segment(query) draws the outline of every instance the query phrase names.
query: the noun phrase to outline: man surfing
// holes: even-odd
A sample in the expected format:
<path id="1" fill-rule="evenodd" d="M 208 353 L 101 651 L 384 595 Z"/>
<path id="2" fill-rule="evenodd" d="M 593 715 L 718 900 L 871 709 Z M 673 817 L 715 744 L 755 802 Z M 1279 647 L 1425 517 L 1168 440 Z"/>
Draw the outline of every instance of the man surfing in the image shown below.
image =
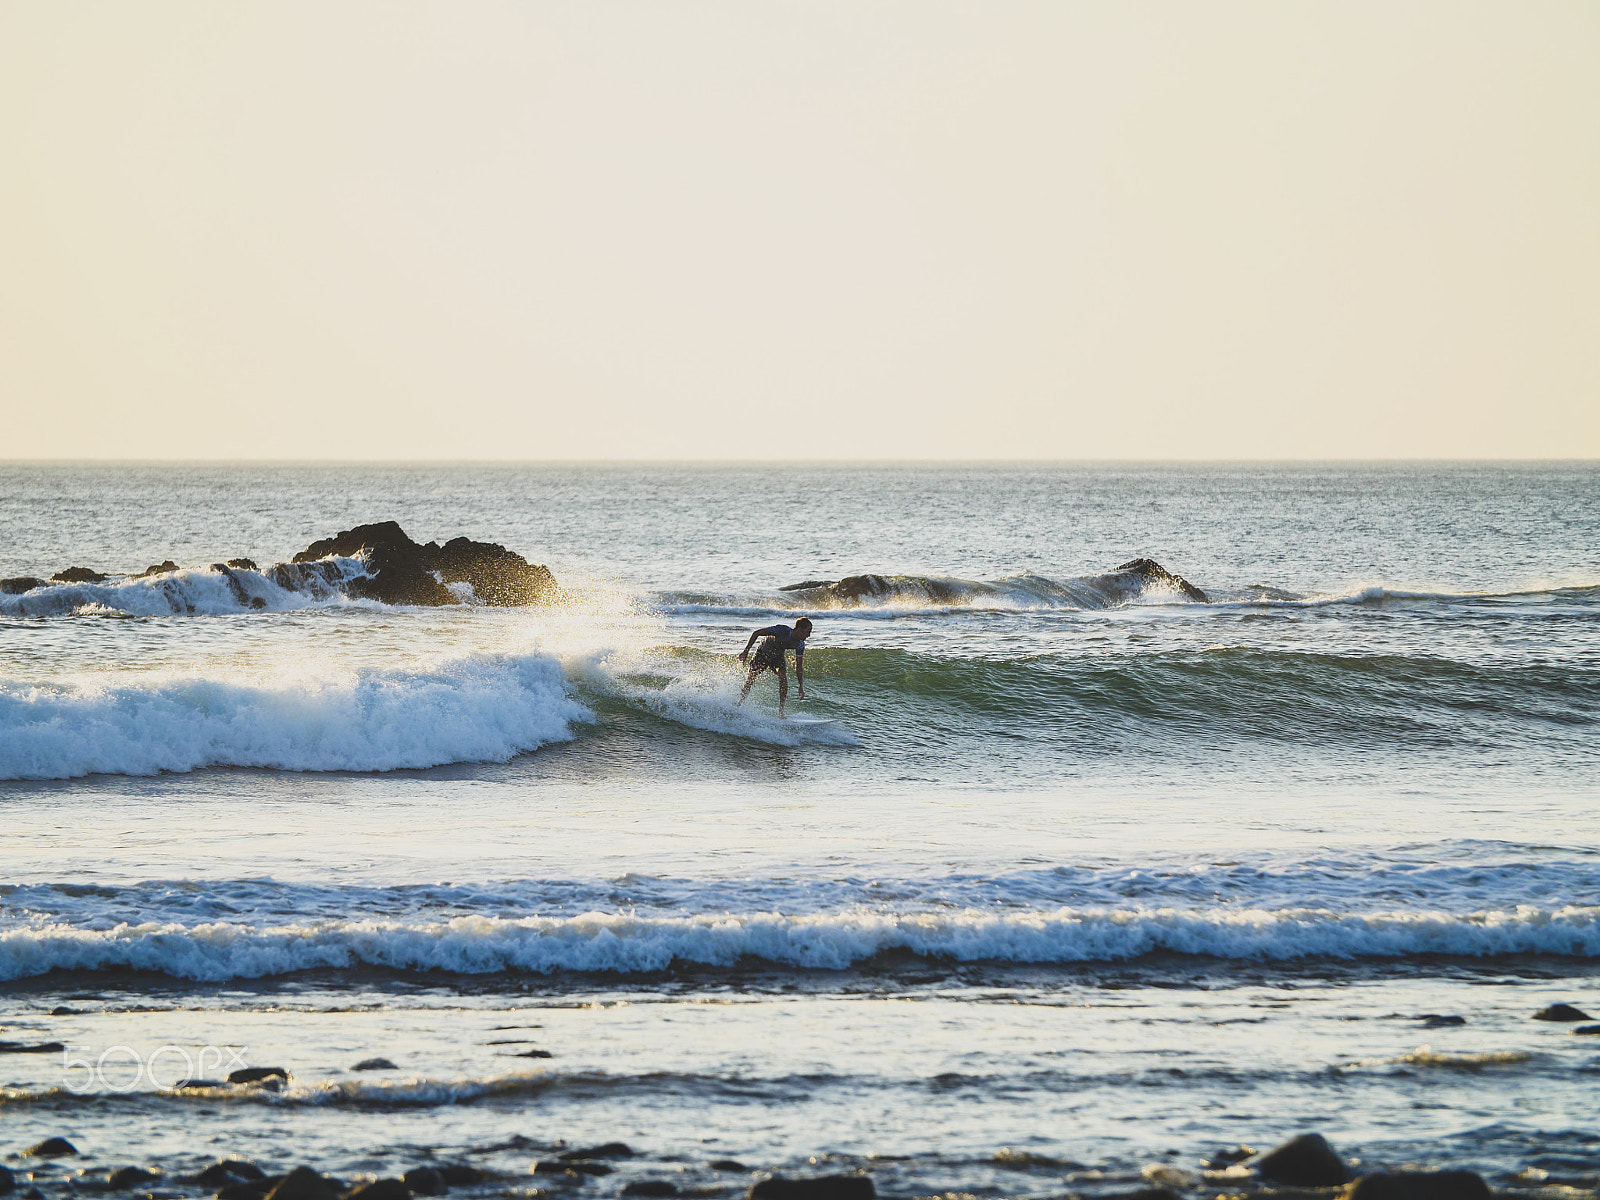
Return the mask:
<path id="1" fill-rule="evenodd" d="M 749 662 L 749 669 L 739 699 L 740 705 L 746 699 L 758 675 L 765 670 L 775 670 L 779 683 L 779 718 L 784 718 L 788 686 L 785 662 L 785 651 L 793 650 L 799 699 L 804 701 L 803 660 L 805 642 L 812 630 L 811 619 L 802 617 L 791 627 L 781 624 L 758 629 L 752 633 L 739 657 L 742 664 Z M 751 648 L 759 637 L 764 639 L 756 653 L 753 663 L 749 661 Z"/>

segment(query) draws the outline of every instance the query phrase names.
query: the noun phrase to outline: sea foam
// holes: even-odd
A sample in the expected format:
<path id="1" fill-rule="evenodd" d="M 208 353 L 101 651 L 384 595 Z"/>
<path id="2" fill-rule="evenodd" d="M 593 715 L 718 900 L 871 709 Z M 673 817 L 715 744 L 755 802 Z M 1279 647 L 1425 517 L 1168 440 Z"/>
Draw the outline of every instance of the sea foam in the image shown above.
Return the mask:
<path id="1" fill-rule="evenodd" d="M 1051 964 L 1122 961 L 1165 952 L 1233 960 L 1280 961 L 1438 955 L 1478 957 L 1524 954 L 1600 957 L 1600 907 L 1572 907 L 1454 914 L 1439 912 L 1342 913 L 1325 910 L 1070 908 L 1026 912 L 970 910 L 942 914 L 857 911 L 794 916 L 770 912 L 647 917 L 625 912 L 592 912 L 569 917 L 496 918 L 469 914 L 445 920 L 333 920 L 264 926 L 228 922 L 123 924 L 104 930 L 41 923 L 0 933 L 0 979 L 17 979 L 57 971 L 128 969 L 204 981 L 277 976 L 305 970 L 370 967 L 475 974 L 564 971 L 650 974 L 685 965 L 728 967 L 748 960 L 797 969 L 843 970 L 893 951 L 952 961 Z"/>
<path id="2" fill-rule="evenodd" d="M 165 676 L 118 683 L 26 683 L 0 679 L 0 779 L 72 778 L 94 773 L 143 775 L 220 766 L 261 767 L 300 771 L 382 771 L 472 761 L 500 761 L 573 736 L 571 724 L 592 719 L 592 712 L 569 697 L 561 667 L 543 654 L 468 656 L 413 669 L 362 669 L 325 678 L 262 682 L 205 676 Z"/>

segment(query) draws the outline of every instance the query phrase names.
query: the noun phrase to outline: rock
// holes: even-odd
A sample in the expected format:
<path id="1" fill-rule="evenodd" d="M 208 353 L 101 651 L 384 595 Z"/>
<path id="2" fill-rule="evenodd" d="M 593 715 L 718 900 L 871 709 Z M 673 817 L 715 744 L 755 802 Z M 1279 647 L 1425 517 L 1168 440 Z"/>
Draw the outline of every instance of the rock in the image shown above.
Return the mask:
<path id="1" fill-rule="evenodd" d="M 39 1043 L 35 1044 L 4 1041 L 0 1041 L 0 1054 L 11 1053 L 53 1053 L 62 1051 L 64 1047 L 62 1043 L 56 1042 Z"/>
<path id="2" fill-rule="evenodd" d="M 1600 1024 L 1575 1027 L 1571 1032 L 1575 1035 L 1600 1035 Z"/>
<path id="3" fill-rule="evenodd" d="M 269 1067 L 265 1068 L 246 1068 L 234 1071 L 227 1076 L 227 1083 L 231 1085 L 245 1085 L 259 1083 L 266 1083 L 273 1080 L 279 1081 L 279 1086 L 290 1081 L 291 1075 L 286 1069 L 279 1067 Z"/>
<path id="4" fill-rule="evenodd" d="M 255 562 L 248 558 L 236 558 L 227 560 L 226 566 L 238 570 L 246 570 L 254 572 L 258 572 L 259 568 Z"/>
<path id="5" fill-rule="evenodd" d="M 466 582 L 472 586 L 474 596 L 479 602 L 493 606 L 522 606 L 556 599 L 558 590 L 553 577 L 545 566 L 530 564 L 519 555 L 498 544 L 474 542 L 459 536 L 446 543 L 435 552 L 431 568 L 439 572 L 445 583 Z M 434 549 L 432 542 L 424 550 Z"/>
<path id="6" fill-rule="evenodd" d="M 266 1179 L 264 1172 L 254 1163 L 246 1160 L 230 1159 L 222 1159 L 192 1176 L 194 1182 L 213 1187 L 220 1187 L 232 1182 L 259 1181 Z"/>
<path id="7" fill-rule="evenodd" d="M 310 1167 L 302 1165 L 295 1168 L 286 1175 L 266 1194 L 269 1200 L 339 1200 L 339 1194 L 342 1189 Z"/>
<path id="8" fill-rule="evenodd" d="M 1467 1023 L 1465 1018 L 1458 1015 L 1424 1014 L 1416 1018 L 1427 1028 L 1438 1028 L 1463 1026 Z"/>
<path id="9" fill-rule="evenodd" d="M 216 1189 L 217 1200 L 261 1200 L 286 1178 L 282 1174 L 254 1180 L 242 1180 L 235 1182 L 224 1183 Z"/>
<path id="10" fill-rule="evenodd" d="M 406 1171 L 403 1176 L 403 1182 L 413 1193 L 426 1196 L 438 1196 L 446 1193 L 448 1189 L 446 1181 L 441 1172 L 432 1166 L 422 1166 Z M 372 1200 L 384 1200 L 376 1197 Z"/>
<path id="11" fill-rule="evenodd" d="M 1348 1186 L 1344 1194 L 1346 1200 L 1491 1200 L 1492 1192 L 1481 1176 L 1466 1170 L 1393 1173 L 1381 1172 L 1364 1175 Z"/>
<path id="12" fill-rule="evenodd" d="M 394 1063 L 386 1058 L 380 1057 L 375 1057 L 362 1060 L 349 1069 L 355 1072 L 381 1070 L 394 1070 L 398 1069 Z"/>
<path id="13" fill-rule="evenodd" d="M 1563 1003 L 1558 1003 L 1544 1008 L 1534 1015 L 1532 1019 L 1536 1020 L 1554 1022 L 1574 1022 L 1591 1020 L 1590 1015 L 1569 1004 Z"/>
<path id="14" fill-rule="evenodd" d="M 1263 1156 L 1256 1164 L 1257 1173 L 1263 1179 L 1298 1187 L 1331 1187 L 1347 1183 L 1351 1177 L 1348 1169 L 1330 1145 L 1321 1135 L 1313 1133 L 1299 1136 L 1277 1147 Z"/>
<path id="15" fill-rule="evenodd" d="M 637 1196 L 656 1199 L 676 1196 L 680 1193 L 677 1186 L 664 1180 L 641 1180 L 628 1183 L 621 1190 L 621 1195 L 625 1197 Z"/>
<path id="16" fill-rule="evenodd" d="M 210 1088 L 220 1088 L 226 1086 L 225 1081 L 208 1079 L 189 1079 L 175 1084 L 171 1090 L 198 1090 Z"/>
<path id="17" fill-rule="evenodd" d="M 359 1184 L 346 1194 L 346 1200 L 403 1200 L 411 1200 L 412 1190 L 405 1182 L 392 1178 L 381 1178 L 370 1182 Z"/>
<path id="18" fill-rule="evenodd" d="M 591 1160 L 622 1159 L 634 1157 L 634 1153 L 628 1145 L 618 1142 L 612 1142 L 594 1146 L 566 1151 L 557 1155 L 558 1160 L 568 1163 Z"/>
<path id="19" fill-rule="evenodd" d="M 123 1191 L 160 1178 L 159 1173 L 135 1166 L 126 1166 L 107 1173 L 107 1186 L 112 1190 Z"/>
<path id="20" fill-rule="evenodd" d="M 579 1160 L 560 1164 L 564 1170 L 575 1173 L 593 1177 L 608 1175 L 614 1172 L 615 1168 L 603 1162 Z"/>
<path id="21" fill-rule="evenodd" d="M 64 583 L 100 583 L 106 581 L 110 576 L 82 567 L 70 567 L 53 575 L 50 581 Z"/>
<path id="22" fill-rule="evenodd" d="M 1116 568 L 1114 574 L 1131 573 L 1138 576 L 1145 585 L 1160 584 L 1174 588 L 1190 599 L 1203 603 L 1209 603 L 1209 597 L 1200 589 L 1189 583 L 1181 577 L 1173 574 L 1152 559 L 1139 558 L 1123 564 Z"/>
<path id="23" fill-rule="evenodd" d="M 62 1137 L 52 1137 L 35 1144 L 22 1152 L 23 1156 L 42 1158 L 76 1156 L 79 1152 L 74 1145 Z"/>
<path id="24" fill-rule="evenodd" d="M 1241 1162 L 1255 1155 L 1257 1151 L 1252 1147 L 1243 1144 L 1230 1148 L 1224 1148 L 1217 1151 L 1202 1164 L 1207 1168 L 1214 1170 L 1220 1170 Z"/>
<path id="25" fill-rule="evenodd" d="M 519 1052 L 515 1052 L 506 1056 L 536 1059 L 549 1059 L 553 1058 L 553 1053 L 547 1050 L 535 1048 Z"/>
<path id="26" fill-rule="evenodd" d="M 482 1182 L 486 1177 L 484 1172 L 469 1164 L 453 1163 L 442 1163 L 436 1167 L 448 1186 L 469 1186 Z"/>
<path id="27" fill-rule="evenodd" d="M 128 577 L 135 579 L 176 572 L 180 569 L 177 563 L 169 559 L 159 564 L 151 565 L 141 572 Z"/>
<path id="28" fill-rule="evenodd" d="M 32 577 L 12 577 L 10 578 L 0 579 L 0 593 L 13 595 L 25 593 L 36 588 L 48 586 L 48 580 Z"/>
<path id="29" fill-rule="evenodd" d="M 1183 1200 L 1178 1193 L 1167 1187 L 1149 1187 L 1130 1192 L 1114 1193 L 1104 1196 L 1100 1200 Z"/>
<path id="30" fill-rule="evenodd" d="M 753 1183 L 747 1194 L 750 1200 L 874 1200 L 876 1194 L 872 1179 L 864 1175 L 835 1175 L 802 1179 L 792 1179 L 776 1176 Z"/>
<path id="31" fill-rule="evenodd" d="M 13 1173 L 6 1167 L 0 1166 L 0 1195 L 4 1195 L 8 1194 L 14 1190 L 15 1182 Z"/>
<path id="32" fill-rule="evenodd" d="M 391 604 L 439 606 L 462 602 L 445 584 L 467 582 L 480 603 L 497 606 L 518 606 L 558 599 L 559 589 L 547 568 L 533 564 L 503 546 L 458 537 L 441 546 L 434 542 L 419 546 L 393 521 L 359 526 L 313 544 L 293 558 L 295 564 L 314 562 L 330 556 L 364 557 L 369 575 L 350 584 L 353 593 Z"/>
<path id="33" fill-rule="evenodd" d="M 65 1016 L 82 1015 L 82 1011 L 65 1006 L 57 1006 L 51 1010 L 49 1015 L 54 1017 Z"/>
<path id="34" fill-rule="evenodd" d="M 707 1164 L 710 1169 L 721 1172 L 744 1173 L 750 1170 L 747 1166 L 735 1160 L 727 1159 L 712 1160 Z"/>
<path id="35" fill-rule="evenodd" d="M 833 586 L 838 581 L 830 580 L 811 580 L 781 587 L 777 590 L 785 592 L 825 588 Z"/>

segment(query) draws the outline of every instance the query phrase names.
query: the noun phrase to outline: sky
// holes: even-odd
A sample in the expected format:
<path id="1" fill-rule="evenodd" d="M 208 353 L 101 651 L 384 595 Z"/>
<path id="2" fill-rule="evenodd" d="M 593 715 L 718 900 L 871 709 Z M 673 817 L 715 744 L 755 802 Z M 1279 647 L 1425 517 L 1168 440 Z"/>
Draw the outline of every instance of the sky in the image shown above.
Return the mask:
<path id="1" fill-rule="evenodd" d="M 1600 3 L 1539 0 L 1161 0 L 806 0 L 487 2 L 0 0 L 0 458 L 321 459 L 1259 459 L 1600 457 Z"/>

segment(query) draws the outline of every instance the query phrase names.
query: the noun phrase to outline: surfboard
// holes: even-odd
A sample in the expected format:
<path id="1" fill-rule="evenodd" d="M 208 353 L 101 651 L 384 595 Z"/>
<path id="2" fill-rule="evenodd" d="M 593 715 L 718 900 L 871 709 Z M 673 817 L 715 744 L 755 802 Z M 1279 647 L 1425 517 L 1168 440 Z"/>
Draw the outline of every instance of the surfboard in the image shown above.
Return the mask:
<path id="1" fill-rule="evenodd" d="M 786 717 L 786 722 L 792 725 L 801 725 L 814 727 L 819 726 L 831 726 L 839 723 L 838 719 L 806 716 Z"/>

